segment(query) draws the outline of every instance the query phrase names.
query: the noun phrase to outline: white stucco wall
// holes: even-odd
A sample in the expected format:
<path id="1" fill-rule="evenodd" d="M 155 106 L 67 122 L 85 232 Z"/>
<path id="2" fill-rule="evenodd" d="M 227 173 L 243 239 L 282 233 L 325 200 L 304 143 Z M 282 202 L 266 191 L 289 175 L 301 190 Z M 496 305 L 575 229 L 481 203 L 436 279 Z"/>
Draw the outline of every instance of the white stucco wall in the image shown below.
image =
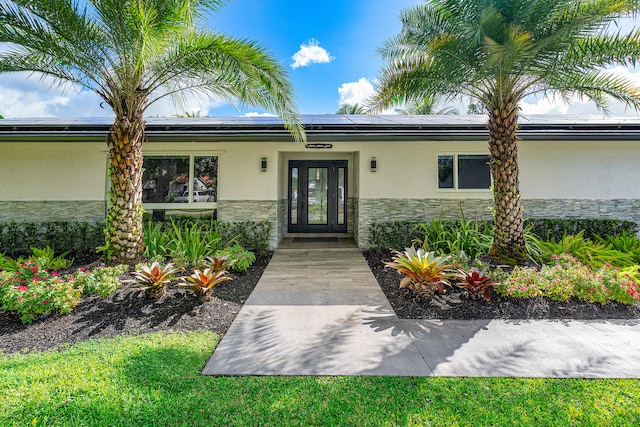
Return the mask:
<path id="1" fill-rule="evenodd" d="M 490 190 L 460 191 L 438 190 L 436 176 L 438 154 L 455 153 L 487 153 L 486 142 L 359 142 L 355 143 L 333 142 L 333 148 L 326 150 L 307 149 L 290 141 L 277 142 L 147 143 L 144 148 L 145 154 L 194 154 L 219 156 L 219 200 L 280 200 L 286 198 L 288 160 L 349 160 L 349 196 L 362 198 L 429 199 L 491 199 Z M 521 190 L 524 199 L 640 199 L 640 142 L 521 141 L 520 148 Z M 80 143 L 36 143 L 0 143 L 0 200 L 27 201 L 60 200 L 104 200 L 106 184 L 106 145 L 102 142 Z M 377 172 L 370 172 L 369 161 L 375 156 L 378 164 Z M 261 157 L 267 157 L 268 167 L 266 173 L 260 170 Z"/>
<path id="2" fill-rule="evenodd" d="M 622 142 L 618 141 L 604 142 L 588 142 L 566 141 L 555 142 L 533 141 L 523 141 L 520 146 L 519 154 L 520 158 L 521 193 L 524 198 L 533 199 L 640 199 L 640 142 Z"/>
<path id="3" fill-rule="evenodd" d="M 105 142 L 81 143 L 49 143 L 21 142 L 19 143 L 0 143 L 0 201 L 31 201 L 104 200 L 106 184 L 106 168 L 107 148 Z"/>

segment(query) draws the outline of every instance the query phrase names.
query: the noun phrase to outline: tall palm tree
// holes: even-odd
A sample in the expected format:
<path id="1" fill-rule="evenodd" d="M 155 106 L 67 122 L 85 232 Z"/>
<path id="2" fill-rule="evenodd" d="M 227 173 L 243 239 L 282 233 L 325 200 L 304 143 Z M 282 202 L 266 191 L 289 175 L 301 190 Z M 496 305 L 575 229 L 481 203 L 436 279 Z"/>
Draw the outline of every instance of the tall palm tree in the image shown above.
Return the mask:
<path id="1" fill-rule="evenodd" d="M 410 100 L 418 100 L 432 94 L 454 97 L 460 95 L 469 97 L 488 112 L 489 150 L 495 209 L 495 235 L 490 253 L 504 260 L 523 260 L 525 256 L 522 203 L 520 198 L 518 158 L 518 126 L 519 104 L 527 96 L 537 94 L 557 94 L 567 101 L 576 96 L 594 101 L 606 113 L 609 100 L 614 99 L 637 109 L 640 105 L 640 89 L 630 81 L 608 72 L 604 68 L 617 64 L 635 64 L 640 55 L 640 31 L 634 30 L 629 34 L 613 33 L 612 28 L 618 18 L 638 13 L 640 5 L 637 0 L 433 0 L 402 11 L 401 18 L 403 28 L 400 34 L 386 42 L 379 52 L 388 63 L 381 72 L 377 94 L 369 108 L 378 111 L 389 107 L 398 96 Z"/>
<path id="2" fill-rule="evenodd" d="M 156 101 L 168 96 L 183 96 L 190 93 L 261 106 L 280 115 L 296 140 L 303 140 L 305 136 L 303 127 L 294 105 L 292 91 L 285 69 L 256 42 L 235 38 L 202 28 L 199 22 L 209 14 L 217 12 L 226 0 L 13 0 L 0 2 L 0 42 L 8 42 L 0 52 L 0 72 L 30 71 L 50 78 L 61 85 L 70 83 L 97 93 L 116 115 L 107 137 L 110 181 L 109 206 L 105 246 L 115 259 L 125 262 L 134 260 L 143 253 L 142 218 L 142 145 L 145 138 L 145 110 Z"/>
<path id="3" fill-rule="evenodd" d="M 405 115 L 455 115 L 459 114 L 458 110 L 455 107 L 446 105 L 441 107 L 442 99 L 439 97 L 431 95 L 419 100 L 414 101 L 407 103 L 400 102 L 399 100 L 395 100 L 394 103 L 403 104 L 403 108 L 397 108 L 393 110 L 396 112 Z"/>
<path id="4" fill-rule="evenodd" d="M 350 104 L 346 103 L 341 105 L 339 109 L 336 112 L 336 114 L 350 115 L 365 114 L 365 111 L 363 107 L 357 103 L 353 104 Z"/>

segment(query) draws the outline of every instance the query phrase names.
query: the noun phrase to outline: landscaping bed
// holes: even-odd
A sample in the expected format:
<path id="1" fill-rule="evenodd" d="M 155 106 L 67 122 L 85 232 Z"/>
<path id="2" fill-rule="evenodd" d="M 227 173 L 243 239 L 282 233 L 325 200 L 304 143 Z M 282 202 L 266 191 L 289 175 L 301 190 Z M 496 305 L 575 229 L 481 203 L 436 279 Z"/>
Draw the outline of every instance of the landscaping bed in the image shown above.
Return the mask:
<path id="1" fill-rule="evenodd" d="M 148 297 L 142 290 L 133 288 L 125 284 L 110 297 L 102 298 L 96 295 L 84 296 L 80 304 L 68 315 L 62 315 L 55 313 L 38 316 L 31 324 L 23 324 L 18 314 L 0 310 L 0 352 L 11 353 L 52 348 L 67 343 L 73 343 L 94 338 L 110 337 L 125 334 L 139 334 L 160 331 L 177 331 L 206 330 L 222 334 L 226 332 L 243 304 L 255 287 L 271 257 L 272 253 L 258 255 L 255 263 L 245 273 L 230 273 L 232 279 L 216 286 L 211 301 L 203 302 L 187 289 L 169 285 L 167 295 L 158 301 Z M 86 263 L 91 260 L 86 258 L 75 265 L 74 269 L 84 266 L 90 268 L 95 266 L 97 262 Z"/>
<path id="2" fill-rule="evenodd" d="M 390 251 L 364 251 L 364 255 L 374 275 L 398 317 L 404 319 L 569 319 L 593 320 L 598 319 L 640 319 L 640 305 L 626 305 L 615 302 L 608 302 L 604 305 L 597 303 L 588 303 L 571 297 L 567 302 L 554 301 L 545 297 L 521 298 L 502 297 L 492 290 L 490 301 L 470 299 L 466 291 L 453 287 L 446 287 L 446 294 L 436 294 L 429 299 L 423 299 L 413 291 L 406 288 L 400 290 L 399 286 L 402 276 L 392 269 L 385 268 L 383 262 L 393 260 Z"/>

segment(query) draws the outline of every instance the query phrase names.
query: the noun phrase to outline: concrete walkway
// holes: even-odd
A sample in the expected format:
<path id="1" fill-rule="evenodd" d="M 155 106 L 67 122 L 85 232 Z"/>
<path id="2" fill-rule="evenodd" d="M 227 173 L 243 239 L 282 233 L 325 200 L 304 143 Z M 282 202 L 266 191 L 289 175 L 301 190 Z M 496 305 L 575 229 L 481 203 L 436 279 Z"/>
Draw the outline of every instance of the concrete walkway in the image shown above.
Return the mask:
<path id="1" fill-rule="evenodd" d="M 203 370 L 204 375 L 359 375 L 410 376 L 472 376 L 640 378 L 640 364 L 636 361 L 640 350 L 640 321 L 516 321 L 494 320 L 463 321 L 399 320 L 378 285 L 359 250 L 352 243 L 294 243 L 287 241 L 277 250 L 259 282 Z"/>

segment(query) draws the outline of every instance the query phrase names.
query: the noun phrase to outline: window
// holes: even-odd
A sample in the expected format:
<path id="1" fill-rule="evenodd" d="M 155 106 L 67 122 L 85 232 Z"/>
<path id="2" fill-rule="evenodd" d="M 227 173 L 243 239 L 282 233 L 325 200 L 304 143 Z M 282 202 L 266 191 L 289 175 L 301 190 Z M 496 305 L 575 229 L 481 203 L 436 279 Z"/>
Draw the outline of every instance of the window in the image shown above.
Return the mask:
<path id="1" fill-rule="evenodd" d="M 214 156 L 184 155 L 172 155 L 160 156 L 150 155 L 143 158 L 143 203 L 152 207 L 160 207 L 160 205 L 180 206 L 177 204 L 198 204 L 213 203 L 217 201 L 217 184 L 218 158 Z"/>
<path id="2" fill-rule="evenodd" d="M 480 154 L 448 154 L 444 155 L 438 155 L 438 189 L 468 190 L 473 189 L 489 189 L 491 185 L 491 177 L 489 165 L 489 156 Z"/>

